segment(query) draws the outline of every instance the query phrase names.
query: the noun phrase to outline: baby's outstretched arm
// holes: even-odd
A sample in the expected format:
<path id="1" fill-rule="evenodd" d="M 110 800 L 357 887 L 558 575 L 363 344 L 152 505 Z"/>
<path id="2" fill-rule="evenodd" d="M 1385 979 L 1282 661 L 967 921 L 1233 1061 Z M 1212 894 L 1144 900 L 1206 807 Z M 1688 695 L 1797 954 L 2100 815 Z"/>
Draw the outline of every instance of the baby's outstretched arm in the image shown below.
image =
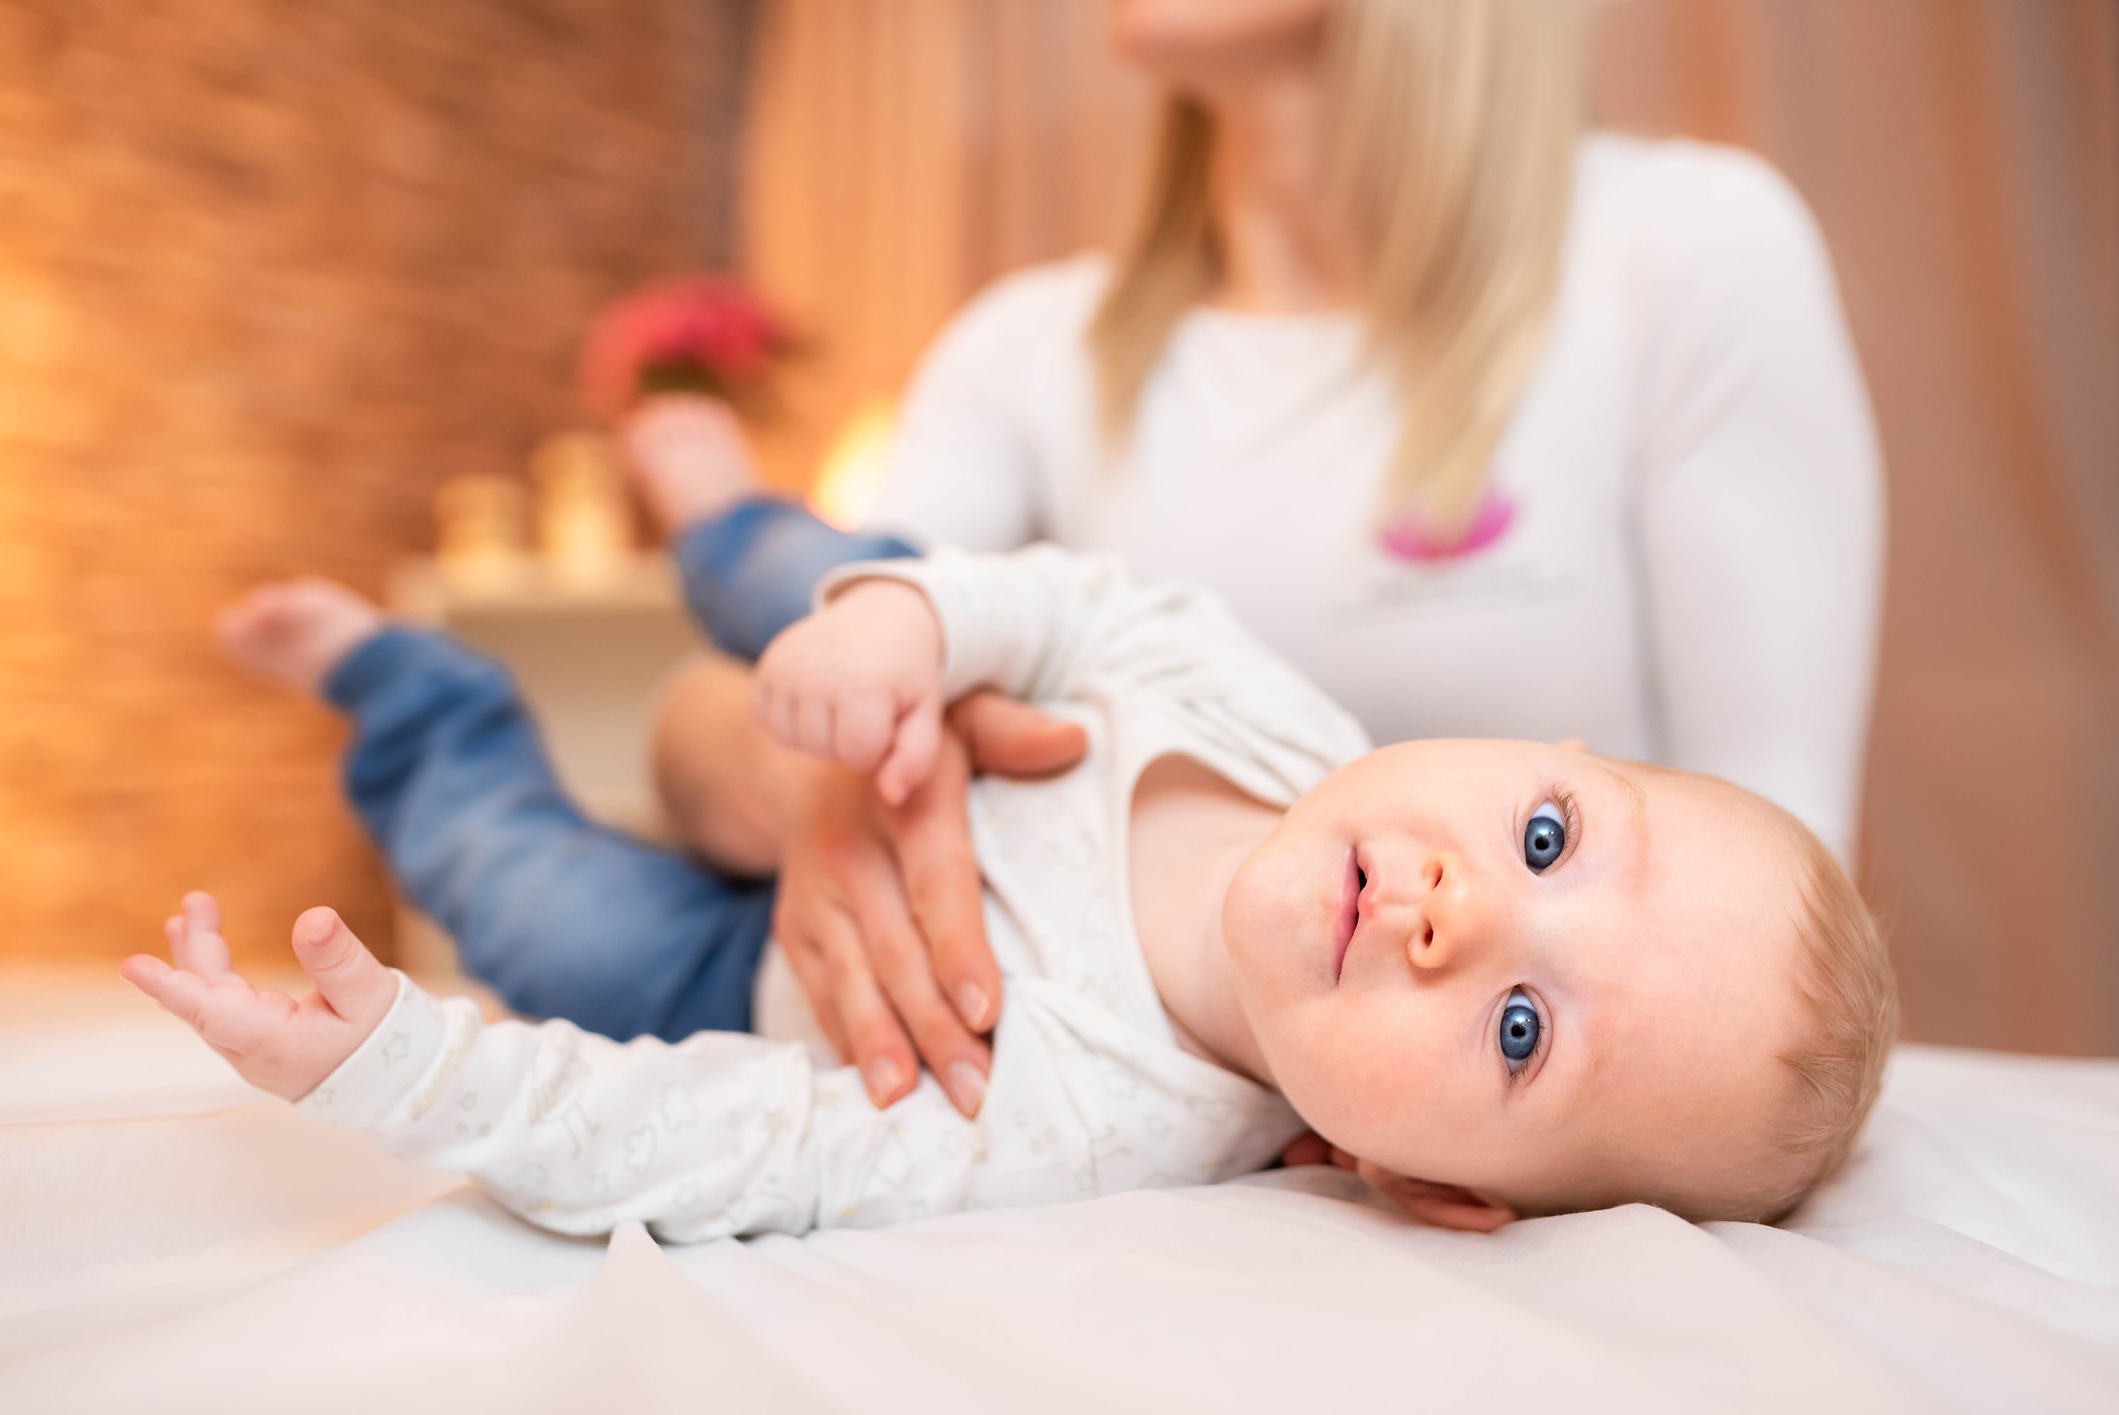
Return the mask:
<path id="1" fill-rule="evenodd" d="M 351 1056 L 390 1010 L 398 994 L 398 977 L 379 962 L 330 908 L 314 908 L 301 915 L 293 928 L 294 953 L 318 990 L 299 1003 L 279 992 L 259 992 L 231 968 L 229 949 L 220 932 L 220 907 L 211 895 L 192 892 L 165 925 L 176 967 L 150 955 L 134 955 L 121 964 L 122 975 L 191 1027 L 249 1083 L 290 1101 L 301 1099 Z"/>
<path id="2" fill-rule="evenodd" d="M 312 1117 L 368 1131 L 396 1155 L 428 1169 L 470 1174 L 503 1204 L 541 1226 L 569 1233 L 600 1233 L 627 1219 L 650 1223 L 660 1235 L 686 1240 L 772 1230 L 799 1233 L 821 1224 L 876 1224 L 962 1207 L 988 1151 L 930 1077 L 886 1113 L 869 1105 L 854 1068 L 820 1069 L 803 1046 L 743 1034 L 702 1032 L 675 1046 L 645 1036 L 625 1045 L 581 1031 L 565 1021 L 484 1023 L 468 998 L 436 999 L 378 961 L 328 908 L 307 911 L 294 928 L 294 951 L 319 991 L 302 1002 L 254 988 L 232 970 L 213 898 L 193 893 L 167 925 L 177 967 L 145 954 L 125 960 L 122 974 L 187 1023 L 249 1082 L 293 1102 Z"/>

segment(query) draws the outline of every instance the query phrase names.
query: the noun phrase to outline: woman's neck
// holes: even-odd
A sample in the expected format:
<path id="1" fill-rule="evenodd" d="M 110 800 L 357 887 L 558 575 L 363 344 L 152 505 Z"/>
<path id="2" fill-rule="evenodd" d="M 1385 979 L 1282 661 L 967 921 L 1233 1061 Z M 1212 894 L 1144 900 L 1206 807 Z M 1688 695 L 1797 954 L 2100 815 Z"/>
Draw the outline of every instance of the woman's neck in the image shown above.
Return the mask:
<path id="1" fill-rule="evenodd" d="M 1268 314 L 1293 314 L 1348 309 L 1359 302 L 1353 245 L 1342 224 L 1331 216 L 1324 94 L 1315 64 L 1261 75 L 1206 100 L 1216 127 L 1209 199 L 1222 244 L 1223 278 L 1212 300 L 1219 307 Z"/>
<path id="2" fill-rule="evenodd" d="M 1236 994 L 1234 971 L 1221 932 L 1222 905 L 1228 886 L 1244 859 L 1271 833 L 1283 812 L 1257 801 L 1202 766 L 1182 757 L 1165 757 L 1145 770 L 1134 789 L 1127 846 L 1133 917 L 1150 977 L 1182 1045 L 1198 1056 L 1270 1086 L 1272 1081 Z"/>

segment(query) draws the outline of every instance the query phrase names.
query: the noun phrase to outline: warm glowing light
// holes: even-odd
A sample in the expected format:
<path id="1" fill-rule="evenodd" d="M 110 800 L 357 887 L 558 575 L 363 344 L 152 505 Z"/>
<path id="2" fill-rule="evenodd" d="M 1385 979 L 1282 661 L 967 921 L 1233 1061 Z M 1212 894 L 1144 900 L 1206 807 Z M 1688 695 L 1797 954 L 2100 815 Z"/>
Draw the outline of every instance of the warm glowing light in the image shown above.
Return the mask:
<path id="1" fill-rule="evenodd" d="M 895 430 L 896 410 L 891 399 L 875 394 L 863 399 L 833 442 L 809 495 L 810 505 L 822 519 L 849 531 L 862 524 L 881 491 Z"/>

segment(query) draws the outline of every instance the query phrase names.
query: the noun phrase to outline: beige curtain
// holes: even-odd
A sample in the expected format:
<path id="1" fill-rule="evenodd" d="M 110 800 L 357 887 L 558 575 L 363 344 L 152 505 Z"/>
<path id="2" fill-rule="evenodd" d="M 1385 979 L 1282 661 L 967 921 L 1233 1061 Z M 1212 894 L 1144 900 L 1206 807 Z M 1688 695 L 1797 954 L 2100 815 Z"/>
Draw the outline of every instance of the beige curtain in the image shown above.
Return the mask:
<path id="1" fill-rule="evenodd" d="M 1611 7 L 1604 24 L 1604 93 L 1610 117 L 1633 126 L 1699 134 L 1760 149 L 1789 172 L 1815 207 L 1832 243 L 1884 433 L 1893 508 L 1886 622 L 1865 804 L 1863 885 L 1892 926 L 1915 1035 L 2028 1050 L 2119 1052 L 2119 518 L 2119 4 L 2097 0 L 1630 0 Z"/>
<path id="2" fill-rule="evenodd" d="M 830 436 L 867 395 L 896 391 L 929 341 L 967 297 L 1004 271 L 1108 242 L 1123 218 L 1141 156 L 1148 94 L 1144 85 L 1118 68 L 1103 43 L 1104 0 L 768 0 L 760 16 L 745 152 L 741 229 L 746 274 L 793 313 L 810 347 L 784 389 L 788 407 L 761 430 L 774 479 L 791 486 L 805 483 Z"/>
<path id="3" fill-rule="evenodd" d="M 1765 152 L 1803 188 L 1832 242 L 1884 432 L 1892 488 L 1891 569 L 1864 830 L 1863 885 L 1891 922 L 1916 1036 L 2029 1050 L 2119 1053 L 2119 152 L 2119 2 L 2099 0 L 1617 0 L 1599 8 L 1601 119 L 1623 127 L 1738 143 Z M 1116 228 L 1143 146 L 1147 101 L 1102 51 L 1103 0 L 775 0 L 766 10 L 749 146 L 745 232 L 748 267 L 807 320 L 819 344 L 773 446 L 782 476 L 800 481 L 832 425 L 864 391 L 892 388 L 948 313 L 996 272 L 1105 238 Z"/>

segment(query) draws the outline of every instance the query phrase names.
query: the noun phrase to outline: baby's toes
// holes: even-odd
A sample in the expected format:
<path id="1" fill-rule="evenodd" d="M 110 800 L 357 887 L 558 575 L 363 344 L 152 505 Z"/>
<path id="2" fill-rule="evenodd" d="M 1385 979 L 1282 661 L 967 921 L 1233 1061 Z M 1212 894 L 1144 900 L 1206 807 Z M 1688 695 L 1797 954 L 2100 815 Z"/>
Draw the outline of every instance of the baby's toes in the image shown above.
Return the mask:
<path id="1" fill-rule="evenodd" d="M 216 634 L 224 646 L 233 649 L 250 649 L 284 628 L 286 615 L 286 586 L 275 584 L 256 587 L 239 600 L 223 608 L 215 619 Z"/>

